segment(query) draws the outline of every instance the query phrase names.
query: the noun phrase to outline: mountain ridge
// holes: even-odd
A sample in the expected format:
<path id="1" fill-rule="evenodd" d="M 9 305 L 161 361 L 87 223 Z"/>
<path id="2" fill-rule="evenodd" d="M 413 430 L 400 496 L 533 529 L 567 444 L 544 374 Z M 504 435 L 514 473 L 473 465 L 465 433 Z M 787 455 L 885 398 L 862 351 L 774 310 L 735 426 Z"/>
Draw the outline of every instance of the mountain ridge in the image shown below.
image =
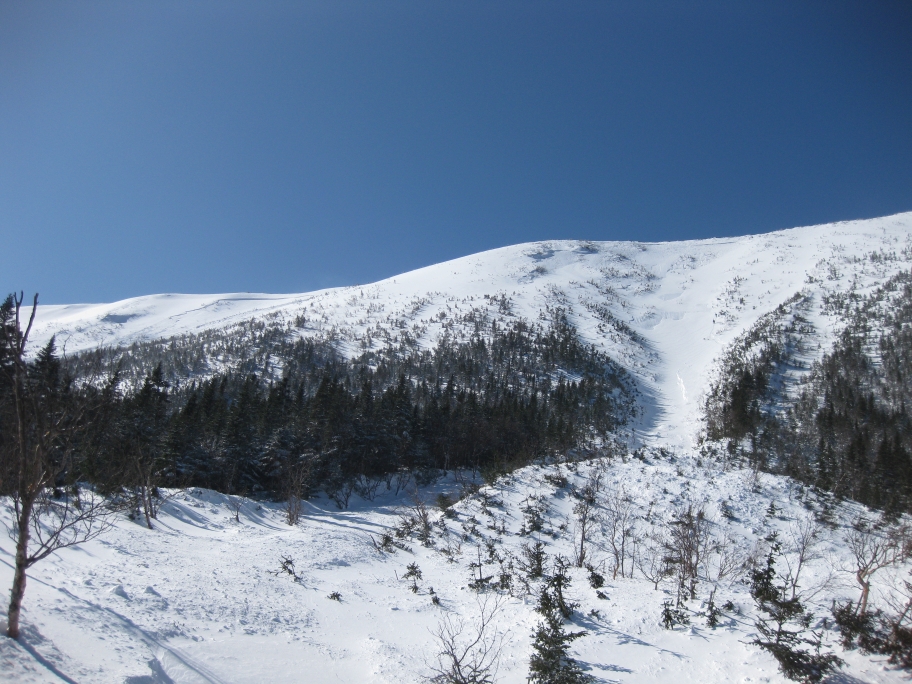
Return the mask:
<path id="1" fill-rule="evenodd" d="M 841 325 L 839 317 L 825 311 L 824 300 L 849 293 L 862 294 L 912 264 L 912 211 L 887 217 L 796 228 L 740 237 L 653 243 L 574 241 L 541 241 L 502 247 L 425 267 L 373 283 L 288 295 L 242 293 L 207 295 L 150 295 L 107 304 L 39 306 L 32 342 L 37 346 L 54 335 L 66 354 L 79 354 L 100 346 L 117 348 L 235 326 L 250 321 L 284 330 L 291 337 L 329 339 L 340 353 L 350 358 L 369 350 L 399 345 L 428 349 L 445 336 L 465 334 L 478 314 L 495 320 L 541 320 L 547 307 L 560 307 L 583 340 L 616 359 L 640 383 L 646 405 L 631 437 L 691 446 L 699 425 L 699 400 L 706 393 L 713 371 L 727 346 L 764 316 L 800 291 L 812 300 L 809 323 L 822 350 L 831 342 Z"/>
<path id="2" fill-rule="evenodd" d="M 473 630 L 487 607 L 497 606 L 490 628 L 501 647 L 496 682 L 526 682 L 546 592 L 560 573 L 568 593 L 566 629 L 586 632 L 570 654 L 595 682 L 787 682 L 781 660 L 760 641 L 771 607 L 758 591 L 758 578 L 774 568 L 778 595 L 790 587 L 807 621 L 790 623 L 827 657 L 845 659 L 845 670 L 823 681 L 892 684 L 907 680 L 908 661 L 857 648 L 829 618 L 850 611 L 859 594 L 859 544 L 895 542 L 896 558 L 871 583 L 871 606 L 897 616 L 912 601 L 909 504 L 909 446 L 880 439 L 906 427 L 906 384 L 894 380 L 912 375 L 912 276 L 912 213 L 895 217 L 686 244 L 552 242 L 527 244 L 475 255 L 368 285 L 293 296 L 155 296 L 102 305 L 40 309 L 33 348 L 56 334 L 72 371 L 97 361 L 123 366 L 134 383 L 113 395 L 113 422 L 80 471 L 122 505 L 105 536 L 56 554 L 35 567 L 24 614 L 26 641 L 0 640 L 0 671 L 22 682 L 60 681 L 146 682 L 299 681 L 303 671 L 315 681 L 396 682 L 428 679 L 447 627 Z M 847 387 L 827 408 L 837 429 L 828 432 L 827 472 L 818 468 L 815 413 L 824 394 Z M 778 464 L 750 442 L 784 444 L 800 458 Z M 893 511 L 863 488 L 881 487 L 902 495 Z M 842 437 L 879 426 L 860 448 Z M 11 505 L 0 507 L 0 523 L 11 525 Z M 12 541 L 0 539 L 0 553 L 13 558 Z M 859 491 L 838 486 L 846 472 Z M 13 568 L 4 562 L 0 576 L 8 584 Z M 628 422 L 626 399 L 639 403 Z"/>

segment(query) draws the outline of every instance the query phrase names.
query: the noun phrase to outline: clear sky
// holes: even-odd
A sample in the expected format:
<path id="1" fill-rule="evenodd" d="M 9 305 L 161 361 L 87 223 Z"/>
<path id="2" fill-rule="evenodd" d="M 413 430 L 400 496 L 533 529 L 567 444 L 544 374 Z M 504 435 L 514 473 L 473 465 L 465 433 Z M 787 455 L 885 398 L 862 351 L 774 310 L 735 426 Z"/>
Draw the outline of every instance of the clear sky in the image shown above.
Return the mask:
<path id="1" fill-rule="evenodd" d="M 664 240 L 725 236 L 912 210 L 912 2 L 778 0 L 705 2 L 482 0 L 215 2 L 25 2 L 0 0 L 0 235 L 3 241 L 2 290 L 40 291 L 43 303 L 105 301 L 158 292 L 290 292 L 367 282 L 458 256 L 518 242 L 557 238 Z"/>

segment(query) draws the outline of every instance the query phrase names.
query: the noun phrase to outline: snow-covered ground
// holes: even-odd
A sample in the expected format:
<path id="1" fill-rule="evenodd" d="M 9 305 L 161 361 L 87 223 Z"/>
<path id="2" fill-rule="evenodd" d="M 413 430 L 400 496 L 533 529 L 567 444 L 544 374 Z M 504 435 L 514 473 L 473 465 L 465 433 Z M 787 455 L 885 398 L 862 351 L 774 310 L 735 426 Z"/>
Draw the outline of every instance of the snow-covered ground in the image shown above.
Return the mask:
<path id="1" fill-rule="evenodd" d="M 0 669 L 9 681 L 144 682 L 417 682 L 431 672 L 437 645 L 431 633 L 446 614 L 461 614 L 471 623 L 486 595 L 468 589 L 472 561 L 488 560 L 487 539 L 500 557 L 522 556 L 521 545 L 540 538 L 549 555 L 573 556 L 572 488 L 583 486 L 594 470 L 603 470 L 606 493 L 625 491 L 635 506 L 641 536 L 657 529 L 685 504 L 705 505 L 715 536 L 728 537 L 743 554 L 751 551 L 759 540 L 777 529 L 787 549 L 793 528 L 823 508 L 786 479 L 729 470 L 684 454 L 660 456 L 651 451 L 646 460 L 525 468 L 457 504 L 453 520 L 434 510 L 435 532 L 428 548 L 414 538 L 396 541 L 409 548 L 378 552 L 370 540 L 397 526 L 402 510 L 412 505 L 413 494 L 382 493 L 372 502 L 357 500 L 344 512 L 324 498 L 308 502 L 303 521 L 293 528 L 286 524 L 280 506 L 244 500 L 236 523 L 230 497 L 204 490 L 180 491 L 166 504 L 153 531 L 124 518 L 103 538 L 61 553 L 34 568 L 27 593 L 22 644 L 0 639 Z M 570 595 L 580 605 L 570 628 L 588 631 L 573 650 L 590 673 L 605 682 L 781 682 L 774 659 L 752 646 L 754 610 L 742 576 L 718 579 L 715 603 L 734 602 L 717 628 L 708 628 L 700 612 L 712 586 L 706 581 L 698 589 L 701 598 L 688 604 L 691 626 L 666 630 L 659 624 L 663 600 L 674 599 L 674 580 L 663 580 L 658 590 L 642 576 L 611 579 L 608 550 L 597 533 L 590 551 L 592 563 L 606 575 L 605 599 L 598 598 L 585 569 L 573 569 Z M 513 596 L 503 595 L 494 625 L 505 637 L 498 682 L 525 682 L 532 631 L 538 619 L 533 596 L 523 596 L 517 569 Z M 799 583 L 809 593 L 828 582 L 812 603 L 818 619 L 827 615 L 831 599 L 858 598 L 839 528 L 826 531 L 817 556 Z M 849 665 L 832 682 L 900 682 L 906 678 L 879 659 L 841 653 Z M 542 499 L 545 524 L 540 534 L 519 535 L 530 496 Z M 909 568 L 896 568 L 875 576 L 875 591 L 888 588 L 903 577 Z M 12 544 L 0 541 L 0 582 L 9 583 Z M 440 491 L 459 492 L 456 483 L 449 479 L 419 493 L 431 501 Z M 417 563 L 422 573 L 416 594 L 402 577 L 410 563 Z M 859 512 L 853 505 L 836 507 L 835 520 L 841 526 Z M 282 557 L 291 557 L 301 582 L 278 570 Z M 485 563 L 484 574 L 497 574 L 498 564 Z M 769 501 L 775 501 L 776 514 L 768 516 Z M 341 593 L 341 602 L 327 598 L 333 592 Z M 431 589 L 441 602 L 433 605 Z"/>
<path id="2" fill-rule="evenodd" d="M 573 556 L 572 487 L 582 486 L 595 470 L 603 472 L 606 492 L 625 492 L 635 507 L 639 537 L 658 530 L 687 503 L 705 506 L 716 536 L 744 555 L 776 529 L 787 547 L 794 525 L 832 509 L 833 523 L 801 582 L 819 619 L 828 614 L 832 599 L 858 598 L 842 537 L 859 507 L 818 501 L 786 479 L 723 468 L 696 450 L 700 402 L 721 351 L 745 329 L 800 290 L 812 297 L 807 316 L 822 350 L 841 322 L 821 306 L 824 294 L 852 290 L 863 293 L 912 263 L 912 213 L 877 219 L 790 230 L 750 237 L 661 244 L 557 242 L 518 245 L 447 262 L 373 284 L 298 295 L 156 295 L 105 305 L 41 306 L 33 338 L 37 345 L 54 333 L 67 352 L 229 326 L 253 318 L 280 322 L 296 335 L 331 335 L 353 355 L 367 339 L 393 341 L 405 332 L 427 346 L 460 325 L 460 315 L 481 307 L 500 317 L 538 318 L 546 305 L 564 307 L 583 337 L 614 355 L 641 383 L 644 410 L 636 429 L 636 443 L 649 445 L 645 459 L 527 467 L 483 490 L 457 504 L 455 519 L 434 510 L 435 532 L 429 547 L 412 537 L 393 553 L 379 552 L 370 541 L 395 528 L 414 493 L 381 492 L 373 501 L 354 500 L 344 512 L 324 497 L 308 501 L 301 523 L 289 527 L 278 504 L 243 500 L 236 522 L 232 497 L 201 490 L 174 492 L 151 531 L 123 516 L 106 536 L 49 558 L 32 568 L 25 600 L 22 642 L 0 639 L 0 676 L 8 681 L 131 682 L 416 682 L 431 673 L 436 645 L 432 632 L 445 615 L 462 615 L 471 625 L 480 596 L 468 588 L 471 562 L 489 554 L 520 557 L 522 544 L 541 538 L 549 555 Z M 599 599 L 585 569 L 573 569 L 571 595 L 580 604 L 574 622 L 589 635 L 574 642 L 574 652 L 592 675 L 605 682 L 780 682 L 775 660 L 752 645 L 754 610 L 742 575 L 717 579 L 716 604 L 731 600 L 735 606 L 714 630 L 698 614 L 714 582 L 701 582 L 699 599 L 688 604 L 692 626 L 666 630 L 658 623 L 663 601 L 674 595 L 670 579 L 656 589 L 642 576 L 610 578 Z M 533 628 L 538 620 L 533 598 L 516 589 L 502 598 L 494 624 L 505 637 L 498 681 L 525 682 Z M 840 652 L 848 666 L 832 682 L 898 682 L 905 678 L 880 658 Z M 529 503 L 544 508 L 545 528 L 536 535 L 519 535 Z M 12 541 L 0 536 L 0 587 L 11 583 Z M 910 568 L 900 566 L 875 575 L 875 593 L 901 582 Z M 459 483 L 449 478 L 417 493 L 431 506 L 440 492 L 458 493 Z M 597 533 L 591 562 L 610 568 L 608 547 Z M 402 575 L 415 562 L 423 574 L 416 594 Z M 301 581 L 278 571 L 282 557 L 292 558 Z"/>

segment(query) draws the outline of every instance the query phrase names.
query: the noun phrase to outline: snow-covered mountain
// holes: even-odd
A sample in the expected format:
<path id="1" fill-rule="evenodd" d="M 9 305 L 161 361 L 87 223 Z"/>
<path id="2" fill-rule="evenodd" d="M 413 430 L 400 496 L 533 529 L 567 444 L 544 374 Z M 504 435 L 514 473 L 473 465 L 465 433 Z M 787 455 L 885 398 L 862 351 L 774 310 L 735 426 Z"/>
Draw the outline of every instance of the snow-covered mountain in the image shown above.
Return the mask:
<path id="1" fill-rule="evenodd" d="M 530 243 L 493 250 L 417 270 L 375 283 L 300 294 L 152 295 L 108 304 L 40 306 L 33 335 L 36 346 L 56 334 L 59 347 L 71 354 L 101 346 L 120 347 L 132 343 L 221 329 L 230 335 L 233 327 L 253 319 L 285 328 L 289 336 L 320 336 L 350 356 L 386 345 L 408 344 L 430 347 L 442 337 L 472 328 L 478 311 L 500 320 L 522 317 L 535 322 L 549 306 L 563 308 L 583 339 L 610 354 L 641 383 L 643 410 L 635 428 L 640 440 L 692 446 L 698 422 L 700 400 L 712 375 L 714 362 L 735 338 L 799 291 L 811 296 L 803 314 L 814 328 L 813 339 L 824 351 L 843 322 L 823 301 L 837 293 L 866 294 L 897 272 L 912 268 L 912 212 L 883 218 L 806 227 L 736 238 L 660 243 L 562 241 Z"/>
<path id="2" fill-rule="evenodd" d="M 175 682 L 420 682 L 431 676 L 441 644 L 434 634 L 449 617 L 468 640 L 484 605 L 499 604 L 491 629 L 503 638 L 497 682 L 526 682 L 539 582 L 521 568 L 530 544 L 539 540 L 549 559 L 578 556 L 580 492 L 598 478 L 603 517 L 592 533 L 587 563 L 606 580 L 600 588 L 587 567 L 570 567 L 570 598 L 579 604 L 568 629 L 587 631 L 571 651 L 596 682 L 785 682 L 772 656 L 754 646 L 756 610 L 745 578 L 745 562 L 763 559 L 776 532 L 784 550 L 778 569 L 794 568 L 803 530 L 816 529 L 797 586 L 815 617 L 811 624 L 847 665 L 830 683 L 905 682 L 907 675 L 880 657 L 840 649 L 829 613 L 831 604 L 859 597 L 846 537 L 860 514 L 876 520 L 878 514 L 780 476 L 739 468 L 700 449 L 701 402 L 719 372 L 719 358 L 760 321 L 801 315 L 801 362 L 784 370 L 786 384 L 828 349 L 848 320 L 844 305 L 912 266 L 912 212 L 879 219 L 815 226 L 739 238 L 667 243 L 553 241 L 506 247 L 413 271 L 378 283 L 295 295 L 155 295 L 104 305 L 40 306 L 32 339 L 35 346 L 54 336 L 69 356 L 103 346 L 128 350 L 178 337 L 190 344 L 210 333 L 242 336 L 252 319 L 289 337 L 319 337 L 349 357 L 384 348 L 429 348 L 445 337 L 460 339 L 484 320 L 542 319 L 551 307 L 562 309 L 582 339 L 611 355 L 637 381 L 642 411 L 622 437 L 637 451 L 591 461 L 530 465 L 477 489 L 467 473 L 449 473 L 428 487 L 380 488 L 369 501 L 354 494 L 346 511 L 322 494 L 306 502 L 300 523 L 288 526 L 282 504 L 196 489 L 172 491 L 151 531 L 122 515 L 106 536 L 51 557 L 31 569 L 21 644 L 0 638 L 0 677 L 7 681 L 160 684 Z M 704 511 L 711 542 L 696 593 L 682 608 L 691 623 L 666 630 L 661 624 L 662 604 L 678 597 L 674 579 L 645 577 L 671 521 L 689 508 Z M 902 598 L 909 562 L 888 566 L 873 578 L 872 604 L 886 608 Z M 0 586 L 10 586 L 13 544 L 0 537 Z M 476 593 L 469 586 L 479 575 L 500 583 L 507 570 L 514 584 Z M 200 373 L 231 367 L 236 358 L 208 357 Z M 717 627 L 706 625 L 709 597 L 724 608 Z M 434 505 L 440 494 L 462 499 L 446 512 Z M 431 530 L 420 533 L 422 505 Z M 296 579 L 280 565 L 291 558 Z M 627 523 L 611 526 L 625 510 Z"/>

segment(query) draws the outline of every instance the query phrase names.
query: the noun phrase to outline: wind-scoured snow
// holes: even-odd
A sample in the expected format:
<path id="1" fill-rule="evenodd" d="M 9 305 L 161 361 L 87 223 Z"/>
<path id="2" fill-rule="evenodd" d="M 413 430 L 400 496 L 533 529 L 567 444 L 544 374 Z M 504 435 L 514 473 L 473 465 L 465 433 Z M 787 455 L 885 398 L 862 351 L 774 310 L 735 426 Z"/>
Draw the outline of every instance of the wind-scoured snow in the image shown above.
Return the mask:
<path id="1" fill-rule="evenodd" d="M 381 491 L 372 502 L 355 498 L 342 512 L 325 496 L 307 502 L 303 520 L 294 528 L 285 523 L 280 504 L 243 500 L 205 490 L 174 491 L 151 531 L 123 516 L 108 534 L 81 547 L 65 550 L 32 568 L 24 604 L 22 642 L 0 639 L 0 675 L 5 681 L 158 684 L 170 682 L 419 682 L 431 674 L 436 648 L 432 632 L 445 614 L 460 614 L 471 624 L 485 596 L 469 590 L 470 564 L 491 545 L 501 557 L 520 556 L 522 544 L 541 539 L 549 555 L 573 556 L 572 487 L 583 485 L 596 469 L 602 472 L 607 491 L 623 494 L 636 508 L 638 536 L 654 533 L 683 505 L 705 506 L 715 534 L 745 556 L 776 530 L 787 545 L 796 524 L 818 515 L 833 521 L 802 581 L 819 628 L 833 600 L 856 599 L 858 592 L 842 537 L 862 507 L 815 496 L 786 478 L 728 469 L 696 452 L 701 398 L 711 380 L 716 361 L 729 343 L 777 306 L 802 291 L 815 343 L 824 351 L 843 321 L 823 306 L 823 297 L 838 292 L 866 293 L 895 273 L 912 267 L 912 213 L 878 219 L 800 228 L 747 237 L 668 243 L 553 241 L 506 247 L 413 271 L 378 283 L 293 295 L 157 295 L 98 305 L 41 306 L 32 335 L 35 346 L 54 336 L 67 353 L 225 327 L 255 318 L 286 325 L 291 335 L 327 335 L 352 357 L 369 345 L 409 338 L 428 347 L 463 323 L 462 315 L 481 308 L 496 317 L 538 320 L 548 307 L 562 307 L 583 338 L 608 352 L 638 380 L 644 405 L 630 440 L 647 445 L 640 458 L 524 468 L 456 504 L 454 518 L 434 510 L 435 531 L 430 547 L 408 538 L 393 553 L 378 551 L 370 540 L 394 529 L 415 495 L 432 504 L 437 494 L 461 489 L 451 476 L 421 491 Z M 657 589 L 641 576 L 610 578 L 599 599 L 584 569 L 573 569 L 570 594 L 580 604 L 571 629 L 589 632 L 573 644 L 573 654 L 599 682 L 784 682 L 772 657 L 753 646 L 755 613 L 743 575 L 718 578 L 717 606 L 729 600 L 733 605 L 716 628 L 706 627 L 699 600 L 688 605 L 692 625 L 665 631 L 659 621 L 663 601 L 675 598 L 671 580 Z M 537 621 L 534 596 L 503 596 L 494 624 L 505 638 L 497 682 L 526 682 L 532 632 Z M 833 683 L 907 681 L 882 658 L 842 652 L 826 630 L 829 646 L 848 662 Z M 885 570 L 874 579 L 875 602 L 902 584 L 908 565 Z M 541 506 L 546 523 L 536 535 L 519 535 L 529 503 Z M 11 584 L 13 543 L 0 539 L 0 587 Z M 402 577 L 409 563 L 417 563 L 423 574 L 416 594 Z M 593 563 L 605 569 L 609 550 L 598 542 L 591 550 Z M 279 570 L 282 557 L 293 558 L 300 582 Z"/>

